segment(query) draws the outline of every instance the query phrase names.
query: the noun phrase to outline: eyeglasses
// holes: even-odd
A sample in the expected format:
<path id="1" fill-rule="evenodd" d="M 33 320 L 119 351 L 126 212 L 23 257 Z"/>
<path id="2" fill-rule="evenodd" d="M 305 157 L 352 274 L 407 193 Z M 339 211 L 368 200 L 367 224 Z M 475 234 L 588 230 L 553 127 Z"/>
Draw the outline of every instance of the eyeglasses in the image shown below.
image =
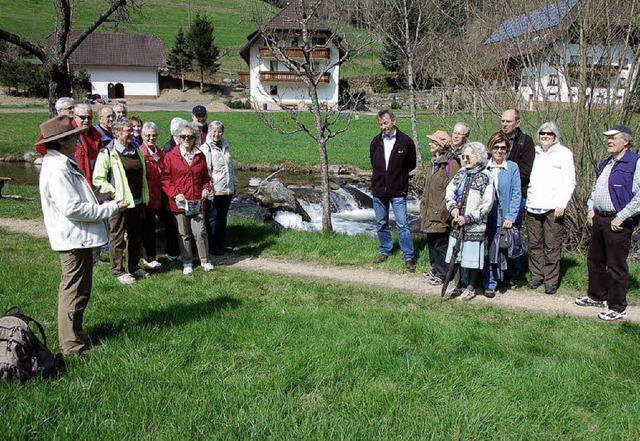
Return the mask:
<path id="1" fill-rule="evenodd" d="M 473 158 L 476 156 L 474 155 L 461 155 L 461 157 L 464 161 L 469 162 L 470 162 L 471 158 Z"/>
<path id="2" fill-rule="evenodd" d="M 76 114 L 75 116 L 76 116 L 80 119 L 84 121 L 84 120 L 88 120 L 92 119 L 92 115 L 80 115 Z"/>
<path id="3" fill-rule="evenodd" d="M 550 136 L 554 136 L 555 138 L 555 133 L 551 132 L 539 132 L 540 137 L 541 136 L 543 135 Z"/>
<path id="4" fill-rule="evenodd" d="M 60 110 L 67 110 L 65 111 L 72 110 L 76 107 L 74 106 L 67 106 L 69 107 L 65 107 Z"/>
<path id="5" fill-rule="evenodd" d="M 491 148 L 493 148 L 493 150 L 507 150 L 507 146 L 505 145 L 495 145 Z"/>
<path id="6" fill-rule="evenodd" d="M 194 135 L 180 135 L 180 138 L 183 140 L 195 140 L 196 138 L 196 136 Z"/>
<path id="7" fill-rule="evenodd" d="M 147 138 L 153 138 L 153 137 L 157 138 L 158 136 L 158 135 L 154 133 L 152 134 L 144 134 L 143 136 Z"/>

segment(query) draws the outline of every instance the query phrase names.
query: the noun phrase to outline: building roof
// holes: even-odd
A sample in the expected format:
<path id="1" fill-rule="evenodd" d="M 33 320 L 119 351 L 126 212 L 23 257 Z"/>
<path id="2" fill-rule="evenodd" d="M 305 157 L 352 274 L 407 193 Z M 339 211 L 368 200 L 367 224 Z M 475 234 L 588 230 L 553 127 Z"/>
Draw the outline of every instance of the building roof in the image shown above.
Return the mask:
<path id="1" fill-rule="evenodd" d="M 93 32 L 82 42 L 70 57 L 70 63 L 77 65 L 91 65 L 139 67 L 150 67 L 158 68 L 166 66 L 164 44 L 156 35 L 146 34 L 103 32 Z M 69 39 L 77 38 L 81 31 L 71 31 Z M 49 36 L 48 40 L 53 37 Z"/>
<path id="2" fill-rule="evenodd" d="M 250 49 L 253 45 L 255 41 L 261 37 L 262 31 L 278 33 L 276 32 L 302 31 L 302 26 L 301 19 L 306 16 L 301 12 L 298 1 L 292 1 L 269 21 L 262 30 L 257 30 L 246 37 L 248 41 L 243 48 L 239 52 L 243 59 L 249 64 L 249 57 Z M 311 15 L 307 22 L 307 30 L 319 33 L 324 33 L 329 37 L 333 36 L 333 32 L 314 15 Z M 344 49 L 340 44 L 341 39 L 334 36 L 336 45 L 342 54 Z"/>

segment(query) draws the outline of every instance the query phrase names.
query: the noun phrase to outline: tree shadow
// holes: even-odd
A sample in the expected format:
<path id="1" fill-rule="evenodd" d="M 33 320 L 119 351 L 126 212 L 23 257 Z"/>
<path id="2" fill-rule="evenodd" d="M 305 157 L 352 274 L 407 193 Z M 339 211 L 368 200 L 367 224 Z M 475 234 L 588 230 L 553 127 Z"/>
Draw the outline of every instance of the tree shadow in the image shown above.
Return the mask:
<path id="1" fill-rule="evenodd" d="M 216 298 L 188 304 L 180 303 L 175 303 L 160 309 L 148 310 L 146 314 L 137 320 L 131 321 L 125 317 L 117 321 L 100 322 L 93 326 L 89 333 L 93 341 L 100 341 L 114 337 L 130 328 L 152 326 L 161 326 L 165 327 L 183 324 L 196 321 L 215 314 L 222 310 L 238 308 L 241 305 L 242 301 L 228 296 L 222 296 Z"/>

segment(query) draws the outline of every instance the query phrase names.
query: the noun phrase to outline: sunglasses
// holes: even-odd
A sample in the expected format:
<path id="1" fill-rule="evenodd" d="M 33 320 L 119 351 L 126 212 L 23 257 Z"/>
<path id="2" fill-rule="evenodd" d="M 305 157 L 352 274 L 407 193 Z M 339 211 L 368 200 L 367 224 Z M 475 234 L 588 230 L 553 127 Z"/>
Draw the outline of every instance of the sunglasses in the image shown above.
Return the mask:
<path id="1" fill-rule="evenodd" d="M 196 138 L 196 136 L 194 135 L 180 135 L 180 138 L 183 140 L 195 140 Z"/>
<path id="2" fill-rule="evenodd" d="M 79 115 L 75 114 L 77 115 L 75 116 L 84 121 L 84 120 L 88 120 L 92 119 L 92 115 Z"/>
<path id="3" fill-rule="evenodd" d="M 63 110 L 72 110 L 76 107 L 74 106 L 69 106 L 67 107 L 61 109 Z"/>
<path id="4" fill-rule="evenodd" d="M 147 138 L 151 138 L 153 137 L 157 138 L 159 136 L 156 134 L 144 134 L 146 135 L 142 135 Z"/>
<path id="5" fill-rule="evenodd" d="M 554 136 L 555 138 L 555 133 L 551 132 L 540 132 L 539 135 L 540 135 L 543 136 L 541 135 Z"/>
<path id="6" fill-rule="evenodd" d="M 493 148 L 493 150 L 507 150 L 507 146 L 505 145 L 495 145 L 491 148 Z"/>

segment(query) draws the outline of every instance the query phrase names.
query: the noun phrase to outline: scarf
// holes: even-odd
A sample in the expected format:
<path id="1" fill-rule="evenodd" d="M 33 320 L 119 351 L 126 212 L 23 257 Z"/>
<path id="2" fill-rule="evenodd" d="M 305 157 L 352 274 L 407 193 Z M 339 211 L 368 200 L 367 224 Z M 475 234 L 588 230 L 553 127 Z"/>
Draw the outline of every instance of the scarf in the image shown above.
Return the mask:
<path id="1" fill-rule="evenodd" d="M 465 187 L 466 180 L 471 176 L 476 174 L 484 169 L 484 165 L 479 165 L 472 169 L 461 169 L 460 174 L 461 172 L 462 176 L 456 187 L 454 194 L 454 199 L 459 205 L 462 199 Z"/>

